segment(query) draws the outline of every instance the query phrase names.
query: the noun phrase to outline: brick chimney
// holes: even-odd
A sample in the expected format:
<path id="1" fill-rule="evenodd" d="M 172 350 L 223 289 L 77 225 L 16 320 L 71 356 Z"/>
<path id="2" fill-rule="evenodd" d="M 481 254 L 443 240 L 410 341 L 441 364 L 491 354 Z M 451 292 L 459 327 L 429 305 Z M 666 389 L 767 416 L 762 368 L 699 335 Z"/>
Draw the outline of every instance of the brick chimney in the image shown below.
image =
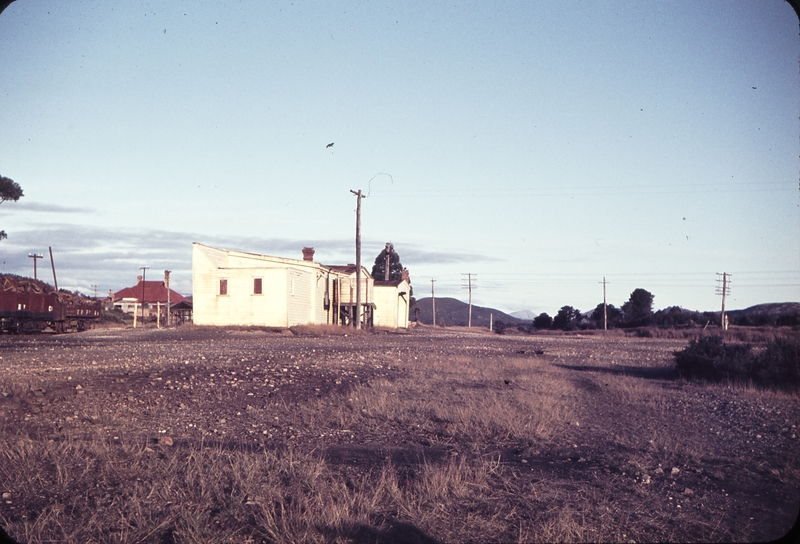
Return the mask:
<path id="1" fill-rule="evenodd" d="M 140 275 L 138 276 L 137 277 L 137 283 L 141 283 L 143 279 L 144 278 Z"/>
<path id="2" fill-rule="evenodd" d="M 410 285 L 410 277 L 409 272 L 407 268 L 404 268 L 402 271 L 402 279 L 409 283 Z"/>
<path id="3" fill-rule="evenodd" d="M 313 259 L 315 251 L 313 247 L 304 247 L 302 250 L 303 256 L 303 260 L 306 261 L 313 261 Z"/>

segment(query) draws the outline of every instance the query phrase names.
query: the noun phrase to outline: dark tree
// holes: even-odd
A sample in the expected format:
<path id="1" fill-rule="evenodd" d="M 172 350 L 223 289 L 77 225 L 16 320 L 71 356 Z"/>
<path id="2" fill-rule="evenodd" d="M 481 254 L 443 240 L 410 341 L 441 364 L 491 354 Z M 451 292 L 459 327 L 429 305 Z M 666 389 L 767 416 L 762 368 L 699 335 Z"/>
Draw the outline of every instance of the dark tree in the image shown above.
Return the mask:
<path id="1" fill-rule="evenodd" d="M 581 314 L 579 310 L 570 306 L 564 306 L 559 311 L 553 320 L 553 325 L 551 326 L 555 329 L 568 330 L 574 330 L 576 329 L 581 318 Z"/>
<path id="2" fill-rule="evenodd" d="M 399 255 L 395 251 L 392 243 L 387 243 L 383 251 L 376 257 L 371 274 L 373 278 L 378 281 L 389 280 L 401 280 L 403 277 L 403 267 L 400 261 Z M 387 254 L 389 259 L 389 270 L 388 279 L 386 276 Z"/>
<path id="3" fill-rule="evenodd" d="M 553 321 L 552 317 L 544 312 L 537 316 L 533 320 L 533 326 L 537 329 L 549 329 L 552 325 Z"/>
<path id="4" fill-rule="evenodd" d="M 642 288 L 637 288 L 632 292 L 628 301 L 622 307 L 622 311 L 624 312 L 626 321 L 629 325 L 645 325 L 649 323 L 652 313 L 652 308 L 654 295 Z"/>
<path id="5" fill-rule="evenodd" d="M 614 327 L 618 322 L 622 312 L 619 308 L 617 308 L 611 304 L 607 304 L 606 307 L 607 324 L 609 329 Z M 593 311 L 590 318 L 595 321 L 598 328 L 603 328 L 604 320 L 603 303 L 599 303 Z"/>
<path id="6" fill-rule="evenodd" d="M 10 179 L 0 175 L 0 204 L 8 200 L 17 202 L 20 197 L 24 196 L 22 188 L 17 183 Z M 0 233 L 0 240 L 8 238 L 6 233 L 3 229 Z"/>

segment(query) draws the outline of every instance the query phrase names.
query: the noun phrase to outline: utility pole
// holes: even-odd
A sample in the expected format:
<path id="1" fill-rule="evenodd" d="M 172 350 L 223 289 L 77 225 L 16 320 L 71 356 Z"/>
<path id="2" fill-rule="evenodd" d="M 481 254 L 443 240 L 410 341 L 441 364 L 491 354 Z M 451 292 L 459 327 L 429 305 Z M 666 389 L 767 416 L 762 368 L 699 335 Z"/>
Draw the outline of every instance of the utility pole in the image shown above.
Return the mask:
<path id="1" fill-rule="evenodd" d="M 603 277 L 603 281 L 601 282 L 603 286 L 603 308 L 604 326 L 604 330 L 607 330 L 607 313 L 606 292 L 606 288 L 607 282 L 605 277 Z"/>
<path id="2" fill-rule="evenodd" d="M 350 190 L 357 198 L 356 221 L 356 306 L 355 313 L 356 325 L 356 329 L 361 329 L 361 234 L 360 230 L 361 222 L 361 201 L 364 196 L 359 188 L 358 192 Z"/>
<path id="3" fill-rule="evenodd" d="M 724 273 L 717 273 L 716 276 L 722 276 L 721 279 L 717 278 L 716 294 L 721 295 L 722 296 L 721 317 L 721 327 L 723 331 L 727 331 L 728 327 L 728 320 L 725 311 L 725 299 L 726 295 L 730 295 L 730 280 L 731 274 L 723 272 Z"/>
<path id="4" fill-rule="evenodd" d="M 434 284 L 436 280 L 432 278 L 431 281 L 431 292 L 432 304 L 433 322 L 433 326 L 437 325 L 436 324 L 436 310 L 435 299 Z"/>
<path id="5" fill-rule="evenodd" d="M 165 281 L 164 281 L 167 293 L 167 298 L 166 321 L 166 326 L 169 327 L 170 325 L 170 315 L 171 299 L 170 282 L 170 278 L 171 270 L 165 270 Z"/>
<path id="6" fill-rule="evenodd" d="M 44 257 L 40 254 L 30 253 L 28 256 L 33 259 L 34 265 L 34 279 L 36 280 L 38 279 L 37 274 L 37 260 Z"/>
<path id="7" fill-rule="evenodd" d="M 472 300 L 473 280 L 477 278 L 475 278 L 476 274 L 470 273 L 462 273 L 462 276 L 466 276 L 467 285 L 462 285 L 462 288 L 468 289 L 469 299 L 468 327 L 471 327 L 472 315 Z M 465 280 L 462 278 L 462 282 Z"/>
<path id="8" fill-rule="evenodd" d="M 57 293 L 58 291 L 58 287 L 55 268 L 54 263 L 52 249 L 49 245 L 49 252 L 54 280 L 54 286 Z"/>
<path id="9" fill-rule="evenodd" d="M 385 264 L 384 281 L 389 281 L 390 277 L 391 255 L 392 250 L 393 252 L 393 245 L 387 241 L 385 248 L 386 255 L 385 260 Z"/>
<path id="10" fill-rule="evenodd" d="M 96 300 L 98 296 L 99 289 L 99 285 L 95 284 L 92 285 L 94 299 Z"/>
<path id="11" fill-rule="evenodd" d="M 149 266 L 143 266 L 138 268 L 143 271 L 142 278 L 142 297 L 140 301 L 141 307 L 141 314 L 142 326 L 144 327 L 145 320 L 144 317 L 145 290 L 146 270 L 149 269 Z"/>

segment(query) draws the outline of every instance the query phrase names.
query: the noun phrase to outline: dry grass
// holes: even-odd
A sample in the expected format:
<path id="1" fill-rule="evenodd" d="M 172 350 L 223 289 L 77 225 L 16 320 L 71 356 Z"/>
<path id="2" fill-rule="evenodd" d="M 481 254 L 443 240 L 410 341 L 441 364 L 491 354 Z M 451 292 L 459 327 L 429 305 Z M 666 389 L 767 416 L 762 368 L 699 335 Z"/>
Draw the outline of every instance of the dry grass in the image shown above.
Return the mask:
<path id="1" fill-rule="evenodd" d="M 2 431 L 0 438 L 0 492 L 9 494 L 0 505 L 0 524 L 21 542 L 428 542 L 736 541 L 773 539 L 791 513 L 779 512 L 783 499 L 796 498 L 800 477 L 796 440 L 789 422 L 800 418 L 797 396 L 739 386 L 691 384 L 671 378 L 664 371 L 678 343 L 668 340 L 553 336 L 508 338 L 447 332 L 430 336 L 370 335 L 343 338 L 314 330 L 292 336 L 251 334 L 249 330 L 193 328 L 173 333 L 120 335 L 117 341 L 85 335 L 57 343 L 12 342 L 4 345 L 0 389 L 23 408 L 12 413 L 10 402 L 0 399 Z M 109 342 L 125 352 L 126 375 L 112 361 Z M 40 413 L 27 413 L 42 388 L 51 392 Z M 166 428 L 176 444 L 154 442 Z M 117 396 L 108 397 L 120 379 L 127 380 Z M 74 392 L 75 381 L 85 384 L 87 394 Z M 142 375 L 131 401 L 134 375 Z M 130 356 L 148 338 L 150 347 Z"/>

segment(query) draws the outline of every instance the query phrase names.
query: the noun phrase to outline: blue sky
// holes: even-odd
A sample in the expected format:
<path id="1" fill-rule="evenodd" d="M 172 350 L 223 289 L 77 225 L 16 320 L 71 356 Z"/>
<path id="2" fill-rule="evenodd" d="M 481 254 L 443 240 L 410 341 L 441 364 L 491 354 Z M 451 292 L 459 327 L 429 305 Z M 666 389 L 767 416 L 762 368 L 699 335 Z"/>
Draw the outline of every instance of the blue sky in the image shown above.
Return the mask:
<path id="1" fill-rule="evenodd" d="M 0 225 L 10 236 L 0 243 L 1 271 L 32 276 L 30 253 L 53 249 L 60 287 L 103 293 L 133 284 L 141 266 L 149 266 L 148 279 L 171 269 L 175 289 L 191 293 L 191 242 L 300 259 L 303 245 L 313 245 L 320 263 L 354 262 L 355 197 L 349 191 L 363 189 L 363 256 L 368 268 L 387 240 L 392 242 L 411 275 L 417 298 L 430 295 L 430 279 L 436 279 L 436 295 L 466 299 L 461 274 L 477 274 L 473 303 L 509 311 L 554 312 L 567 303 L 586 312 L 602 301 L 602 279 L 607 278 L 609 303 L 621 306 L 636 287 L 652 291 L 656 308 L 719 309 L 715 273 L 733 274 L 728 309 L 766 302 L 800 301 L 800 88 L 798 18 L 784 1 L 534 2 L 113 2 L 16 0 L 0 16 L 0 173 L 23 186 L 24 198 L 0 205 Z M 39 262 L 42 279 L 51 280 L 47 259 Z"/>

